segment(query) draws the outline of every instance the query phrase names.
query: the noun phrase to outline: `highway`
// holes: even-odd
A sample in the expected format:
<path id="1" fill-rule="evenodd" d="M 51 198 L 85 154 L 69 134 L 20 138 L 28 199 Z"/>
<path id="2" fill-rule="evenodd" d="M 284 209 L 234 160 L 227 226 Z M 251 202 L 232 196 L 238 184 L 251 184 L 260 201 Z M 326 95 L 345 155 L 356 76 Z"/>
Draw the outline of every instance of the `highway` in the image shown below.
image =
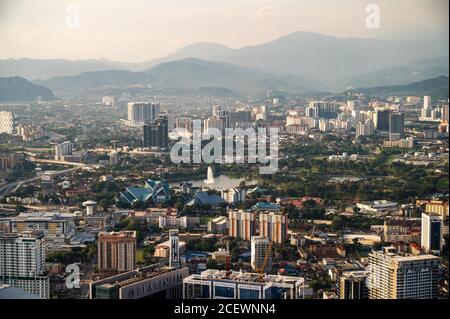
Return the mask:
<path id="1" fill-rule="evenodd" d="M 2 186 L 0 188 L 0 199 L 3 199 L 5 195 L 12 191 L 16 191 L 23 185 L 27 183 L 35 181 L 41 179 L 41 176 L 37 176 L 35 177 L 23 180 L 16 181 Z M 49 172 L 49 175 L 54 176 L 64 174 L 80 169 L 83 166 L 78 166 L 76 167 L 59 171 L 53 171 Z"/>

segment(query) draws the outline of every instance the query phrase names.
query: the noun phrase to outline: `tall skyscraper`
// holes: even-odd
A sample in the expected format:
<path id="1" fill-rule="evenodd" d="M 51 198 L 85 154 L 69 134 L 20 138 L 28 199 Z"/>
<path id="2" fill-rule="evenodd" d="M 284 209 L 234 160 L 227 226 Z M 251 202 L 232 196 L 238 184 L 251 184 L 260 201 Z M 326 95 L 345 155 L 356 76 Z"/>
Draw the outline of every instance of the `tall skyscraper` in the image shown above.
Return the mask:
<path id="1" fill-rule="evenodd" d="M 154 123 L 148 124 L 143 125 L 143 147 L 147 148 L 156 149 L 160 150 L 168 148 L 168 121 L 166 117 L 162 116 L 157 119 Z"/>
<path id="2" fill-rule="evenodd" d="M 369 254 L 368 280 L 367 283 L 369 291 L 369 299 L 434 299 L 438 297 L 439 261 L 438 257 L 430 255 L 421 255 L 395 254 L 395 247 L 384 247 L 382 251 L 374 251 Z"/>
<path id="3" fill-rule="evenodd" d="M 349 272 L 344 272 L 340 278 L 338 283 L 339 297 L 341 299 L 368 299 L 368 289 L 366 283 L 368 277 L 366 271 L 351 271 Z"/>
<path id="4" fill-rule="evenodd" d="M 98 236 L 98 267 L 101 277 L 106 277 L 133 270 L 136 268 L 136 231 L 121 231 L 119 232 L 101 232 Z"/>
<path id="5" fill-rule="evenodd" d="M 390 110 L 379 110 L 374 113 L 374 121 L 375 129 L 378 131 L 382 131 L 387 132 L 389 131 L 390 115 Z"/>
<path id="6" fill-rule="evenodd" d="M 244 240 L 250 240 L 252 236 L 256 235 L 256 213 L 252 211 L 246 211 L 240 210 L 238 211 L 234 210 L 230 210 L 228 214 L 229 216 L 229 236 L 232 237 Z"/>
<path id="7" fill-rule="evenodd" d="M 146 123 L 150 123 L 155 121 L 158 117 L 160 112 L 160 106 L 159 102 L 153 102 L 147 103 L 141 102 L 137 103 L 136 101 L 132 103 L 128 103 L 128 121 L 133 125 L 142 125 Z"/>
<path id="8" fill-rule="evenodd" d="M 421 114 L 421 118 L 423 119 L 427 119 L 431 117 L 432 107 L 431 101 L 431 97 L 429 96 L 424 96 L 423 107 Z"/>
<path id="9" fill-rule="evenodd" d="M 13 113 L 11 112 L 4 111 L 0 111 L 0 134 L 4 133 L 12 135 L 14 133 L 15 125 L 15 117 Z"/>
<path id="10" fill-rule="evenodd" d="M 265 273 L 271 270 L 272 264 L 272 254 L 270 242 L 268 238 L 261 236 L 251 236 L 251 266 L 254 271 L 264 270 Z"/>
<path id="11" fill-rule="evenodd" d="M 180 260 L 179 241 L 178 230 L 176 229 L 172 229 L 174 230 L 169 230 L 169 243 L 170 241 L 169 251 L 170 255 L 169 260 L 169 266 L 171 267 L 180 268 Z"/>
<path id="12" fill-rule="evenodd" d="M 280 244 L 284 243 L 287 239 L 288 223 L 288 219 L 287 214 L 275 212 L 259 212 L 259 235 L 266 237 L 272 242 L 275 243 Z"/>
<path id="13" fill-rule="evenodd" d="M 33 231 L 26 231 L 20 234 L 15 233 L 9 234 L 0 234 L 0 283 L 9 285 L 27 292 L 41 297 L 46 299 L 50 297 L 49 288 L 50 287 L 48 274 L 45 270 L 45 251 L 44 236 L 41 232 Z"/>
<path id="14" fill-rule="evenodd" d="M 427 252 L 438 252 L 442 250 L 443 246 L 443 219 L 441 215 L 435 214 L 431 214 L 423 213 L 421 220 L 421 245 L 423 249 Z"/>
<path id="15" fill-rule="evenodd" d="M 389 117 L 389 139 L 392 140 L 397 140 L 403 138 L 404 134 L 404 113 L 398 112 L 392 112 Z"/>

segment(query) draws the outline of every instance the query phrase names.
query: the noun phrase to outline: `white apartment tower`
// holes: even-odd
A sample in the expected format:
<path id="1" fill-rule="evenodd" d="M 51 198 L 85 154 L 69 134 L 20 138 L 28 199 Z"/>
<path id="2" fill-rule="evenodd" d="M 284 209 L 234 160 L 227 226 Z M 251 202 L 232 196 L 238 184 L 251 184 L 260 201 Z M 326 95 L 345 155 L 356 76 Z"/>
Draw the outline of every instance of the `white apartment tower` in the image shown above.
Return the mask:
<path id="1" fill-rule="evenodd" d="M 267 237 L 259 236 L 252 236 L 251 239 L 251 266 L 254 271 L 258 271 L 263 269 L 266 272 L 270 270 L 272 265 L 272 253 L 269 239 Z"/>
<path id="2" fill-rule="evenodd" d="M 26 231 L 22 233 L 4 234 L 0 235 L 0 283 L 6 284 L 46 299 L 49 298 L 49 277 L 46 273 L 44 265 L 45 261 L 45 245 L 42 233 L 35 231 Z"/>
<path id="3" fill-rule="evenodd" d="M 11 112 L 4 111 L 0 111 L 0 134 L 2 133 L 6 133 L 11 135 L 14 133 L 15 125 L 15 117 L 13 113 Z"/>
<path id="4" fill-rule="evenodd" d="M 73 143 L 69 141 L 65 141 L 65 142 L 55 145 L 55 160 L 64 160 L 64 157 L 70 155 L 72 155 L 73 149 Z"/>
<path id="5" fill-rule="evenodd" d="M 133 102 L 128 104 L 128 120 L 131 125 L 142 125 L 146 123 L 150 123 L 155 121 L 158 117 L 160 112 L 160 102 L 152 102 L 148 103 L 142 102 Z"/>
<path id="6" fill-rule="evenodd" d="M 367 283 L 369 299 L 432 299 L 437 298 L 438 294 L 439 264 L 439 258 L 432 255 L 419 255 L 395 254 L 396 249 L 393 247 L 384 247 L 382 251 L 372 251 L 369 256 L 368 277 Z"/>

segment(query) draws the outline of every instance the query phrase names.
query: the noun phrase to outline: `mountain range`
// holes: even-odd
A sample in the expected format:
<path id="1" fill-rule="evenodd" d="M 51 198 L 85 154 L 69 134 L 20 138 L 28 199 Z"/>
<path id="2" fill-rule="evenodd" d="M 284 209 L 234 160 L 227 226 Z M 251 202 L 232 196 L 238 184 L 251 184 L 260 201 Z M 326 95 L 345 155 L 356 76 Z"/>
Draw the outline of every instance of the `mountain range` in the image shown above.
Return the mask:
<path id="1" fill-rule="evenodd" d="M 54 96 L 52 91 L 47 88 L 42 86 L 36 85 L 23 78 L 15 76 L 17 77 L 0 78 L 0 101 L 36 101 L 41 100 L 46 101 L 55 100 L 55 96 Z"/>
<path id="2" fill-rule="evenodd" d="M 374 96 L 380 97 L 395 96 L 406 96 L 410 95 L 427 96 L 431 96 L 437 100 L 447 100 L 449 96 L 449 77 L 444 76 L 440 76 L 440 77 L 429 79 L 423 81 L 415 82 L 406 85 L 388 86 L 383 86 L 367 88 L 361 88 L 354 90 L 363 93 L 369 97 Z"/>
<path id="3" fill-rule="evenodd" d="M 296 32 L 270 42 L 257 45 L 233 49 L 220 44 L 204 42 L 186 46 L 163 58 L 155 59 L 140 63 L 127 63 L 105 60 L 82 60 L 78 61 L 17 59 L 0 60 L 0 76 L 21 76 L 54 89 L 71 89 L 80 85 L 91 88 L 96 85 L 105 86 L 113 86 L 145 84 L 156 88 L 189 88 L 214 86 L 241 92 L 270 89 L 299 93 L 311 91 L 329 91 L 338 92 L 355 87 L 369 87 L 385 85 L 401 85 L 449 74 L 448 54 L 449 39 L 437 41 L 389 41 L 376 39 L 342 38 L 307 32 Z"/>

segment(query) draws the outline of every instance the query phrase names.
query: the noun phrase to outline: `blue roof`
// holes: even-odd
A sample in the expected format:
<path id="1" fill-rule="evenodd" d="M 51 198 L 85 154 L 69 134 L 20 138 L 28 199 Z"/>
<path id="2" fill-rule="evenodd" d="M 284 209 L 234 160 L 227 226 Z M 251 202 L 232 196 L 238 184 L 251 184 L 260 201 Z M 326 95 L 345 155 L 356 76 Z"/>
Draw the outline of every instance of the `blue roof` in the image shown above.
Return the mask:
<path id="1" fill-rule="evenodd" d="M 199 191 L 194 194 L 194 195 L 192 199 L 187 203 L 188 206 L 199 205 L 216 205 L 224 203 L 224 200 L 219 196 L 215 194 L 209 194 L 205 191 Z"/>
<path id="2" fill-rule="evenodd" d="M 156 181 L 148 179 L 144 183 L 144 187 L 127 187 L 125 191 L 121 193 L 120 200 L 133 204 L 135 202 L 145 202 L 151 198 L 156 202 L 165 200 L 170 199 L 170 193 L 169 184 L 164 181 Z"/>
<path id="3" fill-rule="evenodd" d="M 253 206 L 252 207 L 253 210 L 264 210 L 275 211 L 279 211 L 281 207 L 278 205 L 273 203 L 263 202 L 259 202 Z"/>

